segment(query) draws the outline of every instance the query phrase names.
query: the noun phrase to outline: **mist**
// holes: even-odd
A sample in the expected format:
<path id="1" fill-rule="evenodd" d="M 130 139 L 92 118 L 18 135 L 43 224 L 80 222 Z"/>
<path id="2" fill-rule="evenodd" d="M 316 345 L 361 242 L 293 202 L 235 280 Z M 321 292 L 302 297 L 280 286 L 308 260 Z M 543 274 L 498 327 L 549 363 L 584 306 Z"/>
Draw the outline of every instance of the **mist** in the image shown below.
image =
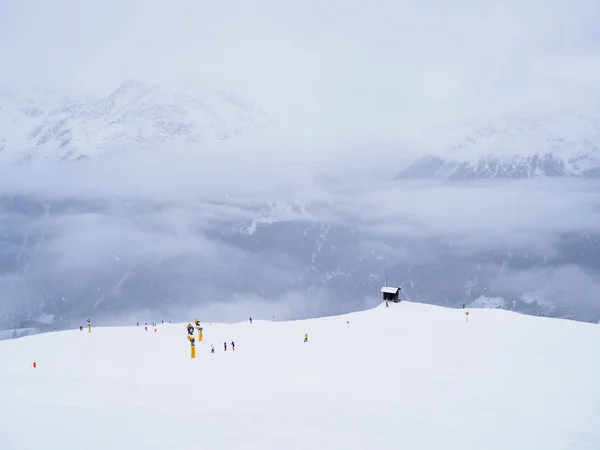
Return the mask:
<path id="1" fill-rule="evenodd" d="M 497 6 L 468 0 L 449 3 L 437 0 L 416 3 L 405 1 L 291 1 L 259 0 L 250 4 L 240 0 L 218 2 L 181 0 L 176 7 L 165 0 L 113 0 L 83 3 L 76 0 L 60 0 L 50 3 L 40 0 L 3 0 L 0 16 L 0 56 L 4 68 L 0 84 L 10 87 L 53 89 L 78 95 L 102 95 L 129 79 L 199 90 L 209 85 L 234 90 L 272 113 L 289 128 L 304 137 L 339 139 L 349 134 L 365 139 L 396 140 L 408 135 L 418 139 L 420 131 L 438 122 L 506 113 L 507 110 L 592 105 L 600 80 L 599 35 L 600 7 L 595 0 L 568 1 L 510 0 Z"/>
<path id="2" fill-rule="evenodd" d="M 268 112 L 278 126 L 259 136 L 184 146 L 179 144 L 115 145 L 85 161 L 56 163 L 43 161 L 0 167 L 0 325 L 13 327 L 51 317 L 50 326 L 73 327 L 93 315 L 95 323 L 116 324 L 199 318 L 215 321 L 239 321 L 250 317 L 282 320 L 341 313 L 377 305 L 381 283 L 401 284 L 404 298 L 456 307 L 486 297 L 504 298 L 505 307 L 525 312 L 600 321 L 597 253 L 600 249 L 599 181 L 570 178 L 452 182 L 442 180 L 392 181 L 396 172 L 415 157 L 447 150 L 447 135 L 438 129 L 467 121 L 566 110 L 584 114 L 596 111 L 600 92 L 600 5 L 595 1 L 507 1 L 500 6 L 467 0 L 456 2 L 350 1 L 229 2 L 138 0 L 80 1 L 5 0 L 0 3 L 0 88 L 36 99 L 68 98 L 91 103 L 131 79 L 200 95 L 215 88 L 233 92 Z M 13 132 L 7 124 L 0 138 Z"/>
<path id="3" fill-rule="evenodd" d="M 251 317 L 283 320 L 334 314 L 375 305 L 379 300 L 378 290 L 388 275 L 390 283 L 403 285 L 405 299 L 458 306 L 470 297 L 464 293 L 479 284 L 483 294 L 520 297 L 534 292 L 538 302 L 590 320 L 599 314 L 597 270 L 592 253 L 577 259 L 565 255 L 565 239 L 569 236 L 596 240 L 600 233 L 599 184 L 596 180 L 556 179 L 454 183 L 441 181 L 405 182 L 374 179 L 358 185 L 339 162 L 336 182 L 326 178 L 329 168 L 293 171 L 293 166 L 282 166 L 280 171 L 252 170 L 250 158 L 225 166 L 220 158 L 200 160 L 196 154 L 181 152 L 167 162 L 164 152 L 133 152 L 91 161 L 6 168 L 1 173 L 0 231 L 3 236 L 3 316 L 10 324 L 13 317 L 52 315 L 58 323 L 73 324 L 92 314 L 103 323 L 123 323 L 185 319 L 191 312 L 211 320 L 236 321 Z"/>

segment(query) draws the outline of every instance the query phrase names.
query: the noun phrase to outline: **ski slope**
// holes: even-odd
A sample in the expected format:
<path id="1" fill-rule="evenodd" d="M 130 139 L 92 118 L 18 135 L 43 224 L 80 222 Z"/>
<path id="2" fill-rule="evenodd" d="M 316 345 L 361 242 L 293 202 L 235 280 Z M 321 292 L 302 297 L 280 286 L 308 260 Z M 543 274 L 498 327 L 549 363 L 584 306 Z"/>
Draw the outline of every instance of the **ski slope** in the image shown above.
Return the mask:
<path id="1" fill-rule="evenodd" d="M 425 449 L 493 450 L 542 449 L 600 450 L 600 325 L 526 316 L 500 310 L 471 309 L 467 324 L 464 311 L 404 302 L 348 315 L 302 321 L 211 324 L 204 322 L 204 341 L 197 344 L 197 359 L 191 359 L 185 324 L 164 324 L 145 332 L 143 327 L 93 328 L 91 334 L 77 330 L 45 334 L 0 342 L 0 450 L 53 449 L 117 450 L 238 449 L 284 450 Z M 223 342 L 234 340 L 237 348 L 223 352 Z M 210 343 L 215 345 L 215 354 L 210 354 Z"/>

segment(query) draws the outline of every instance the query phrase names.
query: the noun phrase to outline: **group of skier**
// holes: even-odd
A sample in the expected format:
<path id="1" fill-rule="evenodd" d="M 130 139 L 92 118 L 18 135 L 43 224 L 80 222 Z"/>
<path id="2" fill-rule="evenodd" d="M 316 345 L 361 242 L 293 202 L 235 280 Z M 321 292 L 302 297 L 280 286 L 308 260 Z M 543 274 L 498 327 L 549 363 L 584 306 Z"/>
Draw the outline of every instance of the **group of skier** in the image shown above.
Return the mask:
<path id="1" fill-rule="evenodd" d="M 228 347 L 228 343 L 224 341 L 223 346 L 223 351 L 227 351 Z M 234 341 L 230 341 L 232 342 L 229 344 L 232 350 L 235 350 L 235 345 Z M 215 354 L 215 349 L 213 344 L 211 344 L 211 353 Z M 308 340 L 308 334 L 305 334 L 304 337 L 304 342 L 306 343 Z M 249 321 L 251 325 L 253 321 L 252 318 L 252 317 L 249 317 Z"/>
<path id="2" fill-rule="evenodd" d="M 232 350 L 235 350 L 235 345 L 234 341 L 231 341 L 230 346 Z M 224 351 L 227 351 L 228 345 L 227 341 L 226 343 L 225 341 L 223 345 L 224 347 Z M 215 345 L 211 344 L 211 353 L 214 353 L 215 351 L 214 346 Z"/>
<path id="3" fill-rule="evenodd" d="M 148 322 L 145 322 L 144 330 L 147 331 L 148 331 Z M 151 326 L 155 328 L 157 327 L 157 323 L 153 321 Z M 140 326 L 140 322 L 136 322 L 136 326 L 138 327 Z M 163 320 L 160 322 L 163 324 L 166 322 Z M 168 321 L 168 323 L 171 323 L 171 321 Z"/>

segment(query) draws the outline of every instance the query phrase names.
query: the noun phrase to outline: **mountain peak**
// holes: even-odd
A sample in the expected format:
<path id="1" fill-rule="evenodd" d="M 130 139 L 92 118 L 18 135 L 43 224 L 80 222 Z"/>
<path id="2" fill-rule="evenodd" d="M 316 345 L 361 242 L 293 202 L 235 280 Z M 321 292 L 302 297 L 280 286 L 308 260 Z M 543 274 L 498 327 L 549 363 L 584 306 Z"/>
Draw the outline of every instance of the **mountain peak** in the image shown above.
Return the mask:
<path id="1" fill-rule="evenodd" d="M 488 123 L 469 123 L 449 129 L 438 128 L 433 134 L 437 139 L 438 145 L 431 153 L 414 161 L 397 174 L 396 179 L 433 178 L 464 179 L 554 177 L 561 176 L 598 177 L 600 173 L 600 118 L 595 116 L 572 111 L 556 111 L 552 113 L 546 112 L 528 117 L 521 115 L 507 115 L 500 117 L 497 121 Z"/>
<path id="2" fill-rule="evenodd" d="M 130 79 L 125 81 L 107 97 L 112 98 L 129 98 L 131 99 L 143 94 L 152 89 L 152 86 L 147 85 L 136 80 Z M 154 88 L 158 88 L 155 85 Z"/>
<path id="3" fill-rule="evenodd" d="M 213 142 L 240 138 L 277 127 L 277 123 L 262 109 L 251 104 L 237 95 L 207 89 L 201 94 L 191 94 L 166 90 L 157 85 L 149 85 L 131 79 L 125 81 L 106 96 L 94 99 L 38 98 L 33 95 L 23 96 L 12 94 L 0 97 L 0 128 L 3 133 L 0 137 L 0 163 L 4 164 L 42 159 L 56 160 L 74 160 L 83 155 L 94 157 L 107 149 L 170 143 L 181 145 Z"/>

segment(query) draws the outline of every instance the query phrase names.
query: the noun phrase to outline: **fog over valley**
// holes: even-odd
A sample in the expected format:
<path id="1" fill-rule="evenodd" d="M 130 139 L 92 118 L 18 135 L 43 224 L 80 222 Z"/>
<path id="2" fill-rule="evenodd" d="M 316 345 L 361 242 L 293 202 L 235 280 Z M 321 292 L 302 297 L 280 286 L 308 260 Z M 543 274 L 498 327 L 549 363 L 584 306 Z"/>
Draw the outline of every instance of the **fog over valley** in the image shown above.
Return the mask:
<path id="1" fill-rule="evenodd" d="M 510 0 L 499 7 L 469 0 L 454 2 L 331 1 L 182 2 L 120 0 L 102 2 L 7 0 L 0 7 L 0 171 L 0 330 L 74 328 L 91 316 L 98 325 L 198 318 L 229 322 L 257 318 L 283 320 L 345 313 L 373 307 L 381 301 L 379 290 L 385 283 L 401 287 L 402 299 L 441 305 L 501 308 L 537 315 L 600 322 L 600 33 L 600 7 L 596 1 L 552 2 Z"/>

